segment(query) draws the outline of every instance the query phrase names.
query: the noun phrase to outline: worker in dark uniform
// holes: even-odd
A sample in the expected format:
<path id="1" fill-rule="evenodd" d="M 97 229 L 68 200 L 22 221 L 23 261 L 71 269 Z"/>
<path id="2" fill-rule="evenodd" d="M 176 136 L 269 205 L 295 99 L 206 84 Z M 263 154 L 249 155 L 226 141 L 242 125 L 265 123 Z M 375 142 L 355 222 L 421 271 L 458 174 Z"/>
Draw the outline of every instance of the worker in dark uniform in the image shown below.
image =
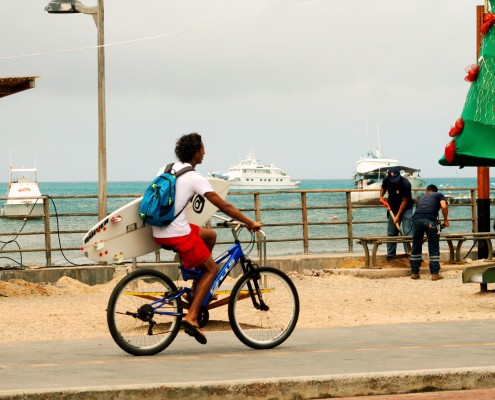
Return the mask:
<path id="1" fill-rule="evenodd" d="M 388 202 L 394 215 L 394 218 L 389 211 L 388 213 L 387 236 L 398 236 L 399 232 L 397 225 L 401 226 L 402 234 L 407 236 L 412 234 L 412 227 L 413 205 L 411 185 L 407 178 L 401 176 L 398 167 L 390 167 L 387 172 L 387 176 L 383 179 L 380 194 L 380 201 L 384 200 L 383 197 L 388 191 Z M 393 260 L 396 256 L 396 243 L 387 243 L 387 261 Z M 407 254 L 408 246 L 404 242 L 404 249 Z"/>
<path id="2" fill-rule="evenodd" d="M 448 214 L 448 203 L 444 195 L 440 193 L 435 185 L 429 185 L 426 189 L 425 195 L 418 199 L 415 212 L 413 216 L 413 236 L 412 251 L 410 259 L 411 273 L 411 279 L 420 279 L 419 271 L 422 259 L 422 247 L 424 235 L 426 234 L 428 241 L 429 264 L 430 272 L 434 281 L 444 279 L 440 272 L 440 256 L 439 235 L 440 231 L 437 223 L 439 210 L 441 209 L 443 216 L 443 223 L 445 227 L 449 227 Z"/>

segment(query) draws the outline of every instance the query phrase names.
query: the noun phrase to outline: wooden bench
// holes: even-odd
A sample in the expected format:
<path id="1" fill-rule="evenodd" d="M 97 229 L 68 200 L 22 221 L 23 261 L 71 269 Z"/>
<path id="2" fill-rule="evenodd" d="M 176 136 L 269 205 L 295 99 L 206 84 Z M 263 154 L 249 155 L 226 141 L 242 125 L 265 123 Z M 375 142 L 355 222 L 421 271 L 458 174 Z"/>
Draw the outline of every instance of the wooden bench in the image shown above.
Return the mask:
<path id="1" fill-rule="evenodd" d="M 487 283 L 495 283 L 495 263 L 488 264 L 468 267 L 464 269 L 462 275 L 462 279 L 463 283 L 480 283 L 480 292 L 487 292 Z"/>
<path id="2" fill-rule="evenodd" d="M 461 249 L 464 242 L 468 240 L 471 240 L 475 242 L 482 241 L 486 242 L 487 250 L 487 259 L 492 261 L 493 255 L 493 250 L 492 239 L 495 239 L 495 232 L 472 232 L 470 233 L 441 233 L 440 240 L 448 241 L 449 249 L 449 261 L 454 262 L 461 262 Z M 454 250 L 453 241 L 457 241 L 457 244 Z"/>
<path id="3" fill-rule="evenodd" d="M 479 241 L 483 240 L 486 244 L 488 253 L 487 258 L 491 260 L 493 256 L 493 248 L 491 240 L 495 238 L 495 232 L 479 232 L 477 233 L 468 232 L 464 233 L 440 233 L 440 241 L 446 241 L 449 249 L 449 263 L 461 263 L 461 251 L 463 243 L 468 240 Z M 365 253 L 365 268 L 378 268 L 376 257 L 379 246 L 383 244 L 392 243 L 400 244 L 401 243 L 405 243 L 411 246 L 412 242 L 412 236 L 368 236 L 356 237 L 357 243 L 362 245 Z M 370 245 L 373 246 L 370 254 Z M 423 242 L 427 241 L 426 236 Z"/>
<path id="4" fill-rule="evenodd" d="M 392 243 L 400 244 L 401 243 L 405 243 L 409 245 L 409 249 L 411 248 L 412 236 L 364 236 L 360 237 L 356 237 L 357 243 L 362 245 L 364 250 L 365 258 L 365 268 L 378 268 L 377 263 L 376 257 L 379 246 L 383 244 Z M 371 253 L 370 252 L 370 246 L 373 245 Z"/>

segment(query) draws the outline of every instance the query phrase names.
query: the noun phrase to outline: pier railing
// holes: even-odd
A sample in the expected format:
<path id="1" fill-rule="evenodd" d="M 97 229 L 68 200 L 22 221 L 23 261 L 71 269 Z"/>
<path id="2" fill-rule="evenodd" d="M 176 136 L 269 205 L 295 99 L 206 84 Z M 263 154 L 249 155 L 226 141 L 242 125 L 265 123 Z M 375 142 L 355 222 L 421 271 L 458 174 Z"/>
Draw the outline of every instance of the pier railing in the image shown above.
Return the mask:
<path id="1" fill-rule="evenodd" d="M 228 200 L 252 218 L 262 222 L 266 234 L 269 255 L 303 255 L 354 252 L 355 237 L 366 235 L 382 235 L 386 233 L 386 210 L 382 205 L 351 204 L 351 193 L 357 190 L 282 190 L 276 191 L 229 192 Z M 39 266 L 44 258 L 44 266 L 65 265 L 80 265 L 89 262 L 80 249 L 83 235 L 97 223 L 97 195 L 81 195 L 77 196 L 43 196 L 38 199 L 44 203 L 44 216 L 40 219 L 12 220 L 4 217 L 0 219 L 0 269 L 22 267 L 32 264 Z M 477 232 L 476 203 L 476 188 L 471 188 L 449 189 L 450 202 L 449 219 L 451 224 L 448 232 Z M 138 194 L 108 195 L 108 209 L 112 211 L 136 198 Z M 231 243 L 229 233 L 219 228 L 216 250 L 223 250 Z M 165 262 L 170 255 L 162 251 L 148 256 L 144 261 Z M 210 227 L 216 229 L 214 219 Z M 0 201 L 5 201 L 6 197 L 0 197 Z"/>

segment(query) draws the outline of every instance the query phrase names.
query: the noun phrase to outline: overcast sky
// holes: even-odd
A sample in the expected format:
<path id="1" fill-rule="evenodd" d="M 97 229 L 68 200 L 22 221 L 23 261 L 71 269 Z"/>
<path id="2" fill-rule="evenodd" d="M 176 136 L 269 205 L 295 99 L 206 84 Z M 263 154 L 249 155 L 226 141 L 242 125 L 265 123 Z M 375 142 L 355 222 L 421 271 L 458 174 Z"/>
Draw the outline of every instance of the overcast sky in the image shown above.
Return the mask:
<path id="1" fill-rule="evenodd" d="M 201 132 L 207 153 L 200 172 L 224 171 L 253 150 L 258 158 L 283 168 L 296 179 L 351 179 L 358 157 L 377 146 L 379 137 L 383 156 L 399 159 L 405 165 L 420 168 L 424 177 L 476 177 L 476 168 L 443 167 L 437 164 L 449 139 L 448 132 L 462 111 L 469 84 L 464 81 L 465 68 L 476 61 L 476 7 L 483 1 L 455 0 L 162 0 L 105 0 L 106 90 L 108 181 L 150 180 L 161 165 L 174 160 L 174 141 L 181 135 L 192 131 Z M 8 181 L 9 148 L 14 166 L 33 167 L 36 158 L 40 181 L 97 181 L 97 71 L 96 28 L 90 16 L 80 14 L 52 15 L 43 10 L 49 0 L 3 0 L 0 49 L 0 76 L 37 76 L 36 88 L 0 99 L 0 182 Z M 96 5 L 96 0 L 88 0 L 84 5 Z"/>

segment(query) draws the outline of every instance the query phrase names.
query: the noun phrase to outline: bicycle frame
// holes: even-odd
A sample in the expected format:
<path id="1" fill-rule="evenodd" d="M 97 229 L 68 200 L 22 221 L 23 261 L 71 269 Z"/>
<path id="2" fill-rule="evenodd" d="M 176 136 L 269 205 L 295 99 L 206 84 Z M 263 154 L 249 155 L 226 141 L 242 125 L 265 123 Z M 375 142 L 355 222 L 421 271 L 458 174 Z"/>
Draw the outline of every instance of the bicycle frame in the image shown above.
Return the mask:
<path id="1" fill-rule="evenodd" d="M 232 228 L 232 233 L 234 237 L 234 244 L 227 250 L 215 259 L 215 263 L 218 265 L 224 261 L 227 260 L 223 266 L 219 271 L 211 286 L 209 291 L 202 304 L 202 306 L 206 308 L 215 292 L 219 288 L 235 266 L 240 262 L 244 273 L 253 268 L 253 266 L 250 259 L 246 257 L 241 246 L 237 233 L 240 228 L 240 224 Z M 187 287 L 181 288 L 170 297 L 164 297 L 156 300 L 149 304 L 153 307 L 155 313 L 162 315 L 179 315 L 184 316 L 187 314 L 158 310 L 163 306 L 176 299 L 181 297 L 185 294 L 188 300 L 192 299 L 191 289 Z M 180 267 L 182 276 L 185 281 L 191 280 L 200 280 L 203 276 L 203 270 L 185 269 L 181 263 Z M 259 231 L 262 238 L 262 246 L 259 252 L 260 260 L 266 261 L 266 237 L 263 231 Z"/>
<path id="2" fill-rule="evenodd" d="M 208 294 L 205 298 L 202 304 L 203 306 L 207 306 L 211 298 L 215 292 L 221 285 L 225 279 L 240 260 L 243 267 L 243 271 L 245 268 L 246 258 L 242 249 L 240 243 L 235 243 L 232 247 L 225 252 L 216 259 L 215 262 L 218 266 L 223 260 L 229 259 L 219 271 L 214 281 L 211 286 L 210 290 Z"/>

